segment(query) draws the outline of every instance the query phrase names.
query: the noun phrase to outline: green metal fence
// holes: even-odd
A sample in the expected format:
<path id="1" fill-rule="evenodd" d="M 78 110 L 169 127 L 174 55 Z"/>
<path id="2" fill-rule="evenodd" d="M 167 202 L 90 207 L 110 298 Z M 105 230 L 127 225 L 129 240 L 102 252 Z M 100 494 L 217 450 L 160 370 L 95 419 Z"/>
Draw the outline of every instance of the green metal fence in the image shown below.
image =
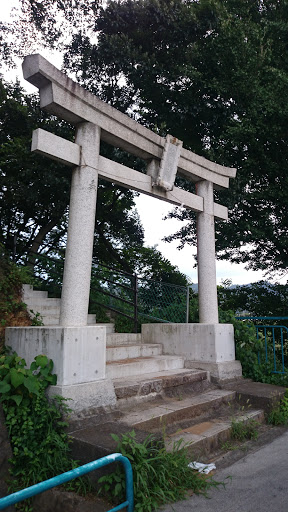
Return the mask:
<path id="1" fill-rule="evenodd" d="M 256 328 L 257 338 L 262 344 L 262 350 L 258 352 L 258 360 L 259 364 L 265 363 L 269 365 L 272 373 L 279 374 L 286 374 L 288 365 L 288 317 L 281 317 L 263 316 L 259 317 L 255 316 L 237 316 L 236 318 L 240 320 L 248 320 L 253 322 Z M 287 323 L 286 327 L 283 323 Z"/>

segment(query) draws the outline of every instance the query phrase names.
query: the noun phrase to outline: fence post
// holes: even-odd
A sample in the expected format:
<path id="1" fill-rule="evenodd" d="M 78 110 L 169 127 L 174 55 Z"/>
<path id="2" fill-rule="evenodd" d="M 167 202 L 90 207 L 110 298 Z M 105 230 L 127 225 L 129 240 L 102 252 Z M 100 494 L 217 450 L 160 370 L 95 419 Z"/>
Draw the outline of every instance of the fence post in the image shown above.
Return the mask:
<path id="1" fill-rule="evenodd" d="M 137 333 L 138 329 L 138 281 L 137 274 L 134 274 L 134 332 Z"/>
<path id="2" fill-rule="evenodd" d="M 187 284 L 186 301 L 186 323 L 189 323 L 189 311 L 190 295 L 190 286 L 188 285 Z"/>

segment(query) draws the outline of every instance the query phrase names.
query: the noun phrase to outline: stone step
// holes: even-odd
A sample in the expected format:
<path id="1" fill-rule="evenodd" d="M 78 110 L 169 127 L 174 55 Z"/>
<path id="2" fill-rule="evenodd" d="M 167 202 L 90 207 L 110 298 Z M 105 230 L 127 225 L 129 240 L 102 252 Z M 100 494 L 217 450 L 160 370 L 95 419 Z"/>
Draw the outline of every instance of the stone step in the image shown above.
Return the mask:
<path id="1" fill-rule="evenodd" d="M 149 373 L 142 376 L 132 376 L 129 378 L 122 378 L 114 379 L 113 382 L 116 396 L 118 400 L 137 399 L 139 400 L 143 397 L 148 397 L 152 394 L 166 394 L 181 397 L 183 393 L 199 393 L 204 391 L 210 384 L 207 378 L 207 372 L 200 370 L 193 370 L 178 369 L 174 370 L 153 373 Z"/>
<path id="2" fill-rule="evenodd" d="M 101 326 L 106 327 L 106 335 L 107 337 L 114 333 L 115 329 L 115 324 L 111 322 L 112 323 L 97 323 L 97 326 Z M 90 316 L 89 314 L 88 317 Z M 95 317 L 96 319 L 96 316 Z"/>
<path id="3" fill-rule="evenodd" d="M 207 459 L 208 456 L 222 447 L 225 442 L 231 439 L 232 422 L 245 425 L 249 422 L 254 422 L 259 424 L 264 422 L 264 410 L 249 410 L 244 413 L 242 412 L 236 414 L 229 418 L 215 418 L 194 424 L 190 427 L 179 430 L 176 433 L 168 435 L 165 440 L 165 446 L 167 451 L 172 451 L 175 446 L 181 447 L 185 446 L 185 450 L 191 455 L 191 460 L 194 460 L 201 456 Z"/>
<path id="4" fill-rule="evenodd" d="M 109 413 L 101 413 L 74 421 L 70 426 L 69 431 L 72 442 L 72 455 L 83 464 L 94 458 L 99 458 L 116 450 L 116 443 L 111 437 L 112 433 L 119 435 L 134 431 L 137 442 L 142 443 L 151 432 L 153 437 L 164 442 L 167 450 L 184 447 L 191 456 L 191 462 L 195 460 L 209 460 L 213 452 L 221 448 L 225 442 L 231 438 L 231 422 L 244 422 L 253 421 L 260 423 L 264 421 L 264 410 L 245 410 L 234 401 L 235 393 L 228 393 L 218 389 L 183 400 L 170 400 L 158 398 L 147 404 L 138 404 L 136 408 L 118 409 Z"/>
<path id="5" fill-rule="evenodd" d="M 44 326 L 59 326 L 59 321 L 60 317 L 59 313 L 58 315 L 50 315 L 46 314 L 48 315 L 41 315 Z M 34 312 L 35 314 L 35 311 Z"/>
<path id="6" fill-rule="evenodd" d="M 49 313 L 45 312 L 43 313 L 39 312 L 41 316 L 44 326 L 52 326 L 59 325 L 60 319 L 60 312 L 59 310 L 55 313 L 51 312 Z M 96 316 L 93 314 L 88 314 L 87 319 L 87 325 L 95 325 L 96 323 Z M 110 327 L 110 324 L 105 324 L 106 325 L 108 329 L 113 330 L 114 326 L 114 324 L 113 323 Z M 34 310 L 32 311 L 35 313 L 38 311 Z M 99 324 L 100 326 L 104 324 Z"/>
<path id="7" fill-rule="evenodd" d="M 37 307 L 37 304 L 27 304 L 27 307 L 28 311 L 32 311 L 35 313 L 39 313 L 43 318 L 47 316 L 60 317 L 60 310 L 59 308 L 52 305 L 53 304 L 43 307 Z"/>
<path id="8" fill-rule="evenodd" d="M 160 344 L 130 344 L 126 345 L 108 346 L 106 350 L 106 355 L 107 361 L 117 361 L 127 359 L 133 359 L 141 357 L 150 357 L 160 355 L 162 354 L 162 345 Z"/>
<path id="9" fill-rule="evenodd" d="M 108 361 L 106 365 L 106 377 L 112 379 L 141 375 L 153 372 L 160 372 L 164 370 L 171 370 L 184 368 L 184 358 L 175 356 L 156 356 L 152 357 L 145 357 L 115 361 L 111 362 Z"/>
<path id="10" fill-rule="evenodd" d="M 172 398 L 165 398 L 160 402 L 156 404 L 141 404 L 134 408 L 130 407 L 128 412 L 120 420 L 132 429 L 138 429 L 150 432 L 166 427 L 172 424 L 186 420 L 191 420 L 207 412 L 211 413 L 224 404 L 227 404 L 234 401 L 236 393 L 234 392 L 217 389 L 215 389 L 196 396 L 191 396 L 182 400 Z"/>
<path id="11" fill-rule="evenodd" d="M 107 335 L 107 341 L 106 339 L 107 346 L 111 346 L 132 344 L 136 344 L 141 343 L 141 332 L 140 334 L 130 333 L 113 333 L 115 334 L 111 334 Z"/>
<path id="12" fill-rule="evenodd" d="M 41 298 L 47 298 L 48 296 L 48 292 L 46 291 L 42 291 L 34 290 L 32 285 L 25 284 L 22 286 L 23 292 L 23 299 L 25 303 L 25 298 L 28 299 L 32 299 L 34 296 L 35 300 Z"/>
<path id="13" fill-rule="evenodd" d="M 31 309 L 38 309 L 36 308 L 43 310 L 47 309 L 48 310 L 51 308 L 56 308 L 54 309 L 60 308 L 61 299 L 59 298 L 47 298 L 49 297 L 44 298 L 40 298 L 38 299 L 33 297 L 31 300 L 29 298 L 28 304 Z"/>

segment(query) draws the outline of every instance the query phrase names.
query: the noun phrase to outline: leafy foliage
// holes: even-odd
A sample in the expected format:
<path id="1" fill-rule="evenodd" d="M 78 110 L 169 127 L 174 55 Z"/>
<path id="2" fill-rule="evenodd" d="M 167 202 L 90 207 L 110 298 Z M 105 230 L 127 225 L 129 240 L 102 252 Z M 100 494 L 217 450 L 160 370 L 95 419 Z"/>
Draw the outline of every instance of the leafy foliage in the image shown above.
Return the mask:
<path id="1" fill-rule="evenodd" d="M 282 375 L 272 373 L 274 370 L 273 356 L 274 357 L 272 345 L 267 349 L 270 351 L 271 358 L 266 362 L 265 340 L 263 336 L 257 338 L 255 325 L 250 321 L 237 320 L 233 311 L 219 311 L 219 320 L 223 323 L 231 323 L 234 327 L 234 332 L 236 355 L 236 359 L 240 361 L 242 366 L 243 377 L 250 378 L 256 382 L 262 382 L 284 386 L 288 386 L 288 370 L 286 367 L 286 373 Z"/>
<path id="2" fill-rule="evenodd" d="M 287 307 L 288 299 L 288 285 L 277 283 L 273 284 L 266 281 L 261 281 L 247 285 L 232 287 L 230 282 L 228 286 L 224 285 L 218 286 L 218 300 L 220 309 L 237 311 L 240 316 L 243 311 L 250 316 L 288 316 L 288 311 Z"/>
<path id="3" fill-rule="evenodd" d="M 33 96 L 26 95 L 18 83 L 11 85 L 0 83 L 0 121 L 1 131 L 0 140 L 1 144 L 0 155 L 0 196 L 1 200 L 0 217 L 0 241 L 11 254 L 15 261 L 23 260 L 23 256 L 29 257 L 29 253 L 38 252 L 40 245 L 49 246 L 59 243 L 59 239 L 65 235 L 67 220 L 66 216 L 69 197 L 70 181 L 70 173 L 64 166 L 56 164 L 38 155 L 31 153 L 31 139 L 33 129 L 39 127 L 71 139 L 71 130 L 67 124 L 58 121 L 42 112 L 39 107 L 38 100 Z"/>
<path id="4" fill-rule="evenodd" d="M 56 375 L 52 373 L 54 363 L 44 355 L 36 356 L 30 367 L 26 368 L 26 361 L 15 353 L 5 353 L 0 356 L 0 400 L 3 406 L 6 424 L 10 438 L 13 456 L 11 460 L 11 475 L 10 490 L 13 492 L 77 467 L 77 463 L 71 459 L 68 436 L 65 432 L 66 422 L 62 420 L 63 412 L 67 414 L 68 408 L 61 397 L 57 397 L 49 402 L 44 392 L 50 384 L 55 385 L 57 380 Z M 76 484 L 76 488 L 85 488 L 85 481 L 81 480 Z M 28 512 L 29 505 L 23 503 L 21 510 Z"/>
<path id="5" fill-rule="evenodd" d="M 98 10 L 88 12 L 85 21 L 91 32 L 76 30 L 65 54 L 65 68 L 76 74 L 78 81 L 110 103 L 161 134 L 169 132 L 183 140 L 186 147 L 226 165 L 237 167 L 238 173 L 229 191 L 215 194 L 231 211 L 229 223 L 219 223 L 217 229 L 217 245 L 220 257 L 236 262 L 246 262 L 249 268 L 276 271 L 286 270 L 288 258 L 287 245 L 287 204 L 285 192 L 287 181 L 287 108 L 286 95 L 288 76 L 287 61 L 287 3 L 276 0 L 258 0 L 245 2 L 206 0 L 184 2 L 180 0 L 126 0 L 121 2 L 112 1 Z M 175 211 L 173 217 L 193 220 L 170 239 L 177 238 L 180 244 L 196 242 L 196 229 L 193 215 L 186 211 Z M 45 17 L 41 18 L 42 11 L 59 4 L 52 0 L 47 0 L 34 7 L 30 20 L 45 35 Z M 182 179 L 181 186 L 188 186 Z"/>
<path id="6" fill-rule="evenodd" d="M 288 391 L 287 389 L 284 396 L 281 400 L 279 406 L 273 409 L 270 413 L 268 419 L 268 423 L 275 425 L 287 425 L 288 421 Z"/>
<path id="7" fill-rule="evenodd" d="M 0 350 L 4 342 L 4 335 L 5 327 L 9 325 L 31 325 L 32 321 L 22 300 L 22 282 L 30 282 L 31 278 L 30 274 L 26 269 L 16 266 L 14 263 L 10 262 L 3 248 L 0 243 Z"/>
<path id="8" fill-rule="evenodd" d="M 133 431 L 120 437 L 114 434 L 112 436 L 117 443 L 117 450 L 130 460 L 133 469 L 135 512 L 152 512 L 164 504 L 175 502 L 186 497 L 188 489 L 197 493 L 206 493 L 211 486 L 223 485 L 210 478 L 206 478 L 188 467 L 189 460 L 184 446 L 179 443 L 173 446 L 172 450 L 167 452 L 162 441 L 157 441 L 150 435 L 141 443 L 137 443 L 135 431 Z M 125 477 L 122 469 L 119 466 L 115 472 L 99 479 L 101 486 L 100 493 L 111 496 L 117 501 L 121 502 L 125 500 Z"/>

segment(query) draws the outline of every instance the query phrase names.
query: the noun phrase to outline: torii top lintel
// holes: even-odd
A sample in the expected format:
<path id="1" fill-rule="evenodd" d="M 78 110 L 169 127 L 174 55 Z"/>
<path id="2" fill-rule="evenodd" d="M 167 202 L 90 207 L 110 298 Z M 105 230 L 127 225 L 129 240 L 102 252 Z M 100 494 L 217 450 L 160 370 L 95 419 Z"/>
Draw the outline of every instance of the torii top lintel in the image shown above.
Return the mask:
<path id="1" fill-rule="evenodd" d="M 126 150 L 135 155 L 147 160 L 155 159 L 161 161 L 166 140 L 106 103 L 73 81 L 39 54 L 26 56 L 22 65 L 24 78 L 39 89 L 41 107 L 55 115 L 75 125 L 87 121 L 98 125 L 101 129 L 101 139 L 111 144 Z M 236 169 L 228 168 L 212 162 L 182 147 L 179 158 L 177 172 L 194 182 L 206 180 L 212 182 L 216 188 L 229 188 L 229 178 L 236 177 Z"/>

